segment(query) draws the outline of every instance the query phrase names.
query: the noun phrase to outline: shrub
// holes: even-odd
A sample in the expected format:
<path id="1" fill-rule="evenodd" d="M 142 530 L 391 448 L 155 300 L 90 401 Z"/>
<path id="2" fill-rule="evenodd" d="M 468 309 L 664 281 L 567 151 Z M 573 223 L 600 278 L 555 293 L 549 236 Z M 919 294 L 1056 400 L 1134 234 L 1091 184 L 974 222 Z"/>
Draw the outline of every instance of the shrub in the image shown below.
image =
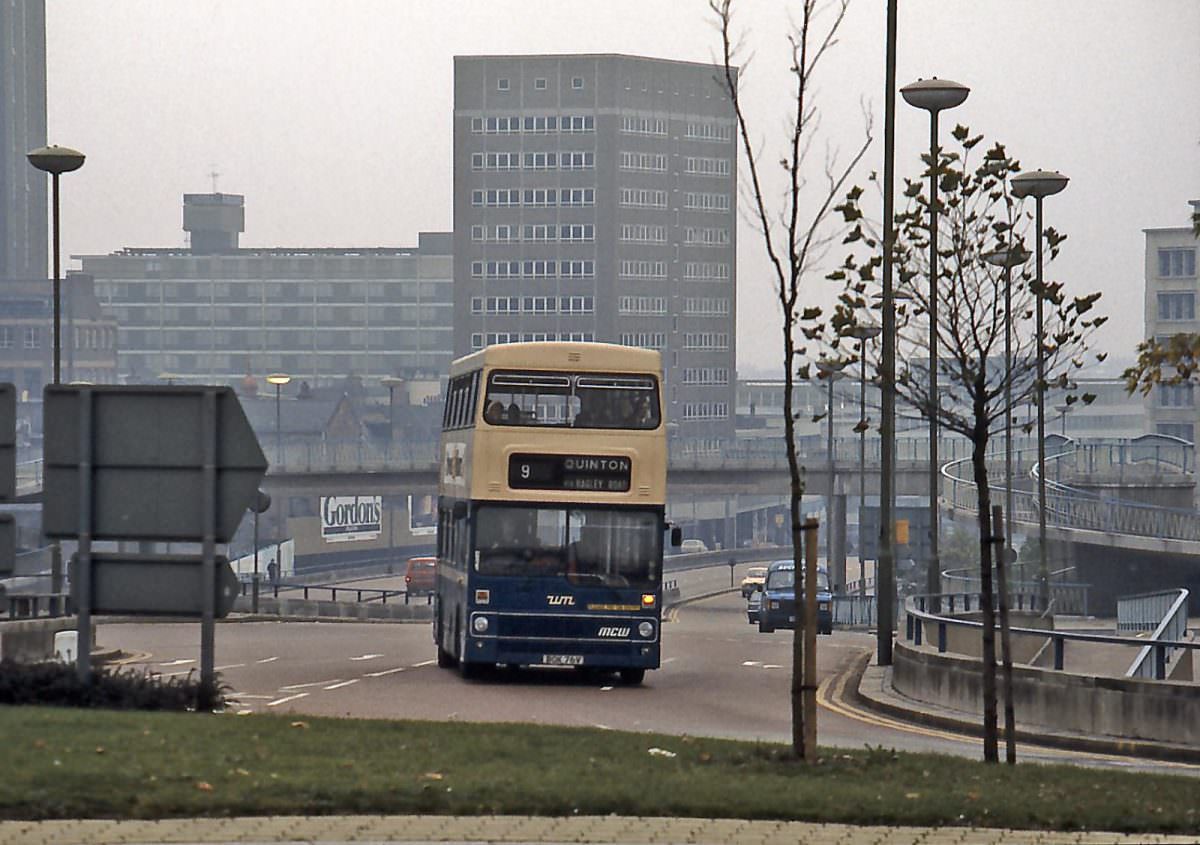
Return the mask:
<path id="1" fill-rule="evenodd" d="M 85 685 L 79 678 L 74 664 L 51 662 L 28 663 L 2 659 L 0 663 L 0 704 L 87 707 L 146 710 L 207 711 L 222 709 L 225 703 L 224 689 L 218 680 L 211 684 L 202 684 L 191 671 L 185 676 L 166 678 L 143 671 L 97 667 L 93 670 L 91 683 Z"/>

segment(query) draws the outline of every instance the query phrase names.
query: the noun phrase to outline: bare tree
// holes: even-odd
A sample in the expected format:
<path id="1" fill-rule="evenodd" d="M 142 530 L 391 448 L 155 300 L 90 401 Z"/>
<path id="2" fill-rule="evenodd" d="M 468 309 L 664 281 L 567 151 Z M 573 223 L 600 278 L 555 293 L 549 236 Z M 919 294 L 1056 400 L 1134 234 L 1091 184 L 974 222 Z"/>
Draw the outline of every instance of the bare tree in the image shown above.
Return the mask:
<path id="1" fill-rule="evenodd" d="M 1010 192 L 1010 180 L 1021 168 L 998 143 L 987 149 L 978 165 L 971 160 L 983 138 L 958 125 L 953 132 L 956 150 L 938 149 L 935 160 L 924 154 L 926 170 L 918 179 L 905 181 L 909 207 L 895 218 L 898 232 L 895 256 L 900 288 L 911 298 L 898 320 L 896 389 L 899 395 L 927 419 L 934 416 L 942 427 L 972 441 L 971 461 L 977 504 L 981 593 L 984 757 L 989 763 L 998 761 L 993 586 L 993 533 L 987 454 L 993 431 L 1003 430 L 1006 408 L 1005 328 L 1011 321 L 1012 341 L 1011 385 L 1014 408 L 1051 384 L 1067 387 L 1070 375 L 1083 366 L 1089 336 L 1106 318 L 1090 314 L 1100 294 L 1069 298 L 1060 282 L 1045 282 L 1040 286 L 1021 269 L 1007 283 L 1004 271 L 985 260 L 987 253 L 1016 250 L 1038 233 L 1028 232 L 1029 216 Z M 832 276 L 846 285 L 831 323 L 835 348 L 852 328 L 868 319 L 877 254 L 863 260 L 852 254 Z M 938 306 L 936 325 L 929 326 L 929 197 L 924 189 L 931 174 L 938 179 L 939 258 L 937 276 Z M 879 240 L 867 232 L 855 193 L 839 208 L 856 227 L 849 238 L 876 253 Z M 1037 382 L 1038 349 L 1033 318 L 1039 298 L 1046 313 L 1041 350 L 1047 377 L 1044 385 Z M 1053 259 L 1066 236 L 1048 228 L 1045 235 Z M 936 331 L 940 350 L 937 362 L 928 361 L 929 332 Z M 929 373 L 930 364 L 938 368 L 939 397 L 931 396 Z M 1091 401 L 1092 397 L 1068 396 L 1068 402 Z"/>
<path id="2" fill-rule="evenodd" d="M 776 147 L 756 139 L 739 85 L 748 67 L 737 68 L 741 42 L 735 31 L 733 0 L 709 0 L 721 36 L 723 83 L 734 109 L 745 162 L 743 193 L 749 204 L 748 215 L 760 235 L 772 270 L 782 319 L 781 328 L 784 353 L 784 411 L 786 450 L 790 476 L 790 509 L 793 550 L 797 576 L 803 570 L 801 503 L 805 487 L 805 473 L 796 451 L 793 391 L 795 376 L 808 377 L 798 364 L 807 351 L 805 343 L 822 333 L 821 309 L 801 303 L 801 292 L 836 238 L 829 227 L 837 199 L 872 142 L 869 117 L 861 144 L 840 162 L 837 152 L 828 148 L 822 161 L 813 164 L 811 155 L 817 135 L 818 113 L 813 96 L 813 82 L 820 63 L 834 46 L 850 0 L 837 0 L 826 5 L 804 0 L 787 38 L 792 84 L 789 102 L 788 134 L 781 153 L 770 152 Z M 793 693 L 793 747 L 796 755 L 813 761 L 816 747 L 806 747 L 803 710 Z M 777 161 L 786 176 L 786 187 L 780 196 L 767 186 L 765 169 Z M 810 725 L 811 736 L 815 739 L 815 725 Z"/>

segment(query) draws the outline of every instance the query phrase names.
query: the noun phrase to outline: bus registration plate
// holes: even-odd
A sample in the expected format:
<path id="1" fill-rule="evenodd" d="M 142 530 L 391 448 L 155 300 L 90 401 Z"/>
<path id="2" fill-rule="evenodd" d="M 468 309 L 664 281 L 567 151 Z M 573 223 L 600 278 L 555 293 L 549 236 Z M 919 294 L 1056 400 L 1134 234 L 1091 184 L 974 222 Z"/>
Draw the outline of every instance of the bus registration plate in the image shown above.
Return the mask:
<path id="1" fill-rule="evenodd" d="M 541 661 L 543 665 L 554 666 L 576 666 L 583 665 L 584 659 L 582 655 L 559 654 L 544 654 Z"/>

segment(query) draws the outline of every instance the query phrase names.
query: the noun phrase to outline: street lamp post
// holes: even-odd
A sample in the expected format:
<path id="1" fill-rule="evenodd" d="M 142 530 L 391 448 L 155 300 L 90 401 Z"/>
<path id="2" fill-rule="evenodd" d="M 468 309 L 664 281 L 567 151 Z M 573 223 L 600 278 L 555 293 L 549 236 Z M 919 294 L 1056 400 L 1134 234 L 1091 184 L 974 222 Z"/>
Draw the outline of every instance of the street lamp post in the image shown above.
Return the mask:
<path id="1" fill-rule="evenodd" d="M 395 390 L 405 384 L 405 380 L 399 377 L 387 376 L 382 379 L 381 383 L 388 388 L 389 404 L 388 423 L 389 421 L 388 438 L 389 452 L 394 436 L 394 425 L 395 427 L 394 412 Z"/>
<path id="2" fill-rule="evenodd" d="M 1062 192 L 1069 180 L 1062 174 L 1054 171 L 1032 171 L 1015 175 L 1011 181 L 1013 195 L 1019 198 L 1031 197 L 1035 198 L 1036 256 L 1035 284 L 1036 356 L 1037 379 L 1036 387 L 1038 471 L 1039 549 L 1039 597 L 1043 611 L 1048 610 L 1049 594 L 1049 579 L 1046 544 L 1045 432 L 1045 412 L 1044 403 L 1045 383 L 1043 289 L 1043 243 L 1044 239 L 1042 205 L 1043 198 Z"/>
<path id="3" fill-rule="evenodd" d="M 836 479 L 835 452 L 833 432 L 834 398 L 834 382 L 844 377 L 842 370 L 846 363 L 845 361 L 822 360 L 817 363 L 819 377 L 827 381 L 828 389 L 827 420 L 827 447 L 829 467 L 829 481 L 826 512 L 826 560 L 831 584 L 836 583 L 844 583 L 844 572 L 840 581 L 836 580 L 838 573 L 834 573 L 833 546 L 833 509 L 834 491 Z"/>
<path id="4" fill-rule="evenodd" d="M 928 594 L 940 593 L 939 538 L 939 484 L 938 447 L 939 425 L 937 415 L 939 409 L 938 384 L 938 309 L 938 179 L 939 173 L 938 130 L 938 118 L 940 111 L 958 106 L 967 99 L 970 89 L 952 81 L 933 78 L 912 83 L 901 89 L 901 93 L 908 104 L 930 112 L 930 147 L 929 168 L 930 186 L 929 209 L 929 300 L 927 309 L 929 322 L 929 390 L 930 402 L 929 487 L 930 549 L 926 585 Z"/>
<path id="5" fill-rule="evenodd" d="M 261 489 L 256 492 L 255 501 L 249 506 L 254 515 L 253 526 L 253 568 L 252 591 L 252 612 L 257 614 L 259 610 L 260 580 L 259 559 L 259 515 L 264 512 L 271 506 L 271 496 Z"/>
<path id="6" fill-rule="evenodd" d="M 878 336 L 882 330 L 878 325 L 863 324 L 854 326 L 847 334 L 859 341 L 860 377 L 860 419 L 856 427 L 859 434 L 860 444 L 859 503 L 860 515 L 865 504 L 865 478 L 866 456 L 865 437 L 868 426 L 865 413 L 866 389 L 866 358 L 865 351 L 867 341 Z M 865 596 L 865 569 L 862 553 L 861 518 L 859 528 L 860 534 L 858 547 L 859 551 L 859 594 Z"/>
<path id="7" fill-rule="evenodd" d="M 60 207 L 59 174 L 79 169 L 85 161 L 85 155 L 68 147 L 48 146 L 27 153 L 27 158 L 31 165 L 38 169 L 51 174 L 52 180 L 53 297 L 53 384 L 61 383 L 61 281 L 60 258 Z"/>
<path id="8" fill-rule="evenodd" d="M 1005 276 L 1005 489 L 1005 542 L 1004 555 L 1010 555 L 1013 545 L 1012 537 L 1014 520 L 1013 507 L 1014 496 L 1012 486 L 1013 441 L 1012 436 L 1013 410 L 1012 393 L 1012 353 L 1011 349 L 1012 335 L 1011 275 L 1013 266 L 1019 266 L 1027 262 L 1030 256 L 1029 252 L 1019 248 L 1010 248 L 986 253 L 983 257 L 990 264 L 1004 268 Z"/>
<path id="9" fill-rule="evenodd" d="M 291 376 L 281 373 L 274 373 L 267 376 L 267 382 L 275 386 L 276 398 L 276 461 L 282 468 L 283 462 L 281 423 L 281 387 L 291 382 Z"/>

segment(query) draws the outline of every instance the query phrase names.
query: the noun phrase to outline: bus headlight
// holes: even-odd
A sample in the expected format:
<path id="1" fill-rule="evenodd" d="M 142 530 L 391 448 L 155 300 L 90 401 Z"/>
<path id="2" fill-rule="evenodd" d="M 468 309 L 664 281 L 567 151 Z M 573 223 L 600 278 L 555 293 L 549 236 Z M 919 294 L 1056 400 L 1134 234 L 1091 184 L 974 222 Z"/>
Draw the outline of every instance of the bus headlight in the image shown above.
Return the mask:
<path id="1" fill-rule="evenodd" d="M 486 616 L 479 615 L 474 617 L 472 621 L 472 627 L 475 633 L 481 635 L 487 632 L 489 627 L 489 622 Z"/>
<path id="2" fill-rule="evenodd" d="M 641 637 L 649 639 L 654 635 L 654 625 L 649 621 L 642 621 L 638 627 L 638 632 Z"/>

